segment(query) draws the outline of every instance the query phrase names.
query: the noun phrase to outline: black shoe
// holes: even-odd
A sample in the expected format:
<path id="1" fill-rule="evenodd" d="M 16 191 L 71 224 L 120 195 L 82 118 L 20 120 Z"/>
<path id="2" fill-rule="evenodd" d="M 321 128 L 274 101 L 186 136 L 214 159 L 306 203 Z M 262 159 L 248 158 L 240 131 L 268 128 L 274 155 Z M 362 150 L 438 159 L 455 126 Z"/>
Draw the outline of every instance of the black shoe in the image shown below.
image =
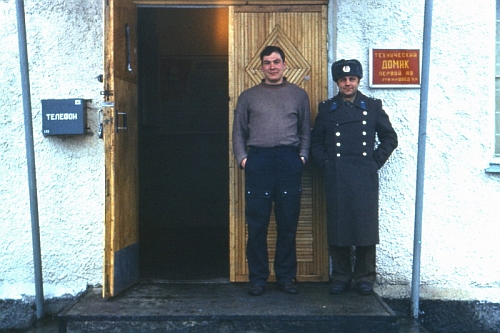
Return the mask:
<path id="1" fill-rule="evenodd" d="M 331 285 L 329 289 L 329 294 L 341 294 L 345 292 L 349 289 L 349 283 L 344 281 L 336 280 Z"/>
<path id="2" fill-rule="evenodd" d="M 248 294 L 252 296 L 259 296 L 263 295 L 264 291 L 264 286 L 256 284 L 252 284 L 248 290 Z"/>
<path id="3" fill-rule="evenodd" d="M 362 281 L 356 284 L 357 288 L 358 294 L 363 295 L 369 295 L 373 293 L 373 284 L 367 281 Z"/>
<path id="4" fill-rule="evenodd" d="M 298 288 L 296 286 L 293 282 L 286 282 L 284 283 L 278 283 L 277 288 L 277 290 L 281 291 L 287 294 L 298 294 L 299 292 Z"/>

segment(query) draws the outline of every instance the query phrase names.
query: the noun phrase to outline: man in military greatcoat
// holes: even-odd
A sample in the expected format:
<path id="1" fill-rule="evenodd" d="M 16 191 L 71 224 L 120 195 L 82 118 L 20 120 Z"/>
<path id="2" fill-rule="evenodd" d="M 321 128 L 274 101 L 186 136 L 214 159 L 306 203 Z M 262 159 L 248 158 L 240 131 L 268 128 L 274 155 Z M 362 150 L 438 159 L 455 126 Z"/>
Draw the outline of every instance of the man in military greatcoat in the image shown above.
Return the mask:
<path id="1" fill-rule="evenodd" d="M 329 290 L 330 294 L 339 294 L 348 290 L 353 281 L 359 294 L 366 295 L 373 293 L 373 285 L 376 275 L 376 246 L 379 242 L 379 231 L 378 212 L 379 182 L 378 171 L 385 163 L 398 144 L 397 135 L 386 113 L 382 108 L 381 100 L 368 97 L 357 90 L 363 76 L 361 63 L 355 59 L 348 60 L 342 59 L 332 64 L 332 75 L 339 88 L 339 93 L 331 99 L 321 102 L 311 135 L 311 153 L 314 160 L 324 172 L 324 184 L 327 203 L 327 224 L 329 252 L 332 264 L 332 283 Z M 354 264 L 351 263 L 351 257 L 355 258 Z"/>

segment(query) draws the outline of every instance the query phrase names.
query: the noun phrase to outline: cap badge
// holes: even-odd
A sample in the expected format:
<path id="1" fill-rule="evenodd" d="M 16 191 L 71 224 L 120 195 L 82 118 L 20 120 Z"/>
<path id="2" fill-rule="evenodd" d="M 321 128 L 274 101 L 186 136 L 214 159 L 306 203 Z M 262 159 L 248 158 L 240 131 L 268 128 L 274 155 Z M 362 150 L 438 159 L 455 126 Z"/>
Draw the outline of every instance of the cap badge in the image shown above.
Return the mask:
<path id="1" fill-rule="evenodd" d="M 347 73 L 350 72 L 351 68 L 350 70 L 350 66 L 344 66 L 343 68 L 343 72 Z"/>

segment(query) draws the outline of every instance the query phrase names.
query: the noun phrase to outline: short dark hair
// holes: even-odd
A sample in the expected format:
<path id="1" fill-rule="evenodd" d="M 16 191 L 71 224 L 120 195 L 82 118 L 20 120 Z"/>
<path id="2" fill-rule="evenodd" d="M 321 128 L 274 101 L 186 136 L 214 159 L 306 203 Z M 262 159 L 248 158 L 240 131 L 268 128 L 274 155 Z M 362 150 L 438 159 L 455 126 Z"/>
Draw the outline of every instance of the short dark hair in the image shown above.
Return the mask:
<path id="1" fill-rule="evenodd" d="M 280 54 L 282 61 L 285 62 L 285 54 L 283 50 L 280 47 L 276 46 L 268 46 L 264 48 L 260 54 L 260 59 L 262 63 L 264 56 L 268 56 L 275 52 L 279 54 Z"/>

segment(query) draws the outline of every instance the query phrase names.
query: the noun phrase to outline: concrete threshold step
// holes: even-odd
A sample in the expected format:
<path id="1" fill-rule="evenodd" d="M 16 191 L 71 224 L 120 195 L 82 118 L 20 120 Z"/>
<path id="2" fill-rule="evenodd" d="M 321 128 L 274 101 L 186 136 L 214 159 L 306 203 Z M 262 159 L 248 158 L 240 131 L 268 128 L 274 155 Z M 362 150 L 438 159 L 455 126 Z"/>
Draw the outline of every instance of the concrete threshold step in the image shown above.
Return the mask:
<path id="1" fill-rule="evenodd" d="M 336 296 L 328 295 L 328 283 L 299 283 L 300 293 L 296 295 L 288 295 L 276 290 L 275 284 L 269 283 L 264 296 L 254 297 L 247 295 L 247 283 L 178 283 L 155 281 L 141 281 L 114 298 L 102 299 L 102 289 L 96 288 L 92 289 L 75 304 L 62 312 L 59 316 L 59 332 L 180 332 L 199 333 L 203 332 L 252 333 L 282 332 L 293 333 L 297 332 L 317 333 L 326 332 L 345 333 L 398 332 L 398 318 L 382 299 L 378 295 L 361 296 L 352 291 Z"/>

